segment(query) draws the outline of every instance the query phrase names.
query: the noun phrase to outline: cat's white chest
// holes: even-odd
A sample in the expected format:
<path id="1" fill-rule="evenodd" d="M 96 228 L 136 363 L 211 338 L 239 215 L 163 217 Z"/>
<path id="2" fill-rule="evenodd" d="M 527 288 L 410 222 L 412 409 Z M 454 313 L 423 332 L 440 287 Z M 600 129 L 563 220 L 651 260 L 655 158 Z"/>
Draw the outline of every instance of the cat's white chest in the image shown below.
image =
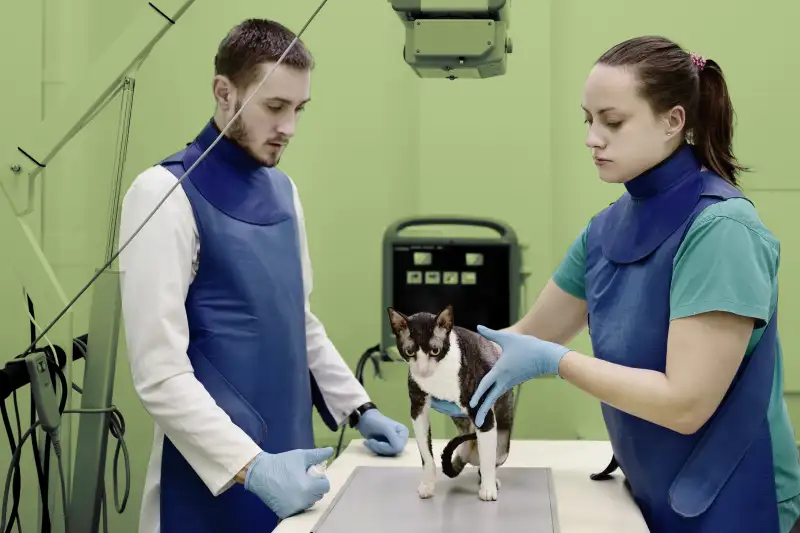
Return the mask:
<path id="1" fill-rule="evenodd" d="M 460 402 L 461 390 L 459 379 L 459 374 L 461 366 L 461 355 L 457 340 L 454 334 L 451 334 L 450 343 L 450 348 L 446 356 L 435 364 L 435 370 L 430 376 L 421 376 L 415 373 L 412 367 L 411 374 L 414 380 L 423 391 L 433 396 L 442 400 L 451 401 L 463 407 Z"/>

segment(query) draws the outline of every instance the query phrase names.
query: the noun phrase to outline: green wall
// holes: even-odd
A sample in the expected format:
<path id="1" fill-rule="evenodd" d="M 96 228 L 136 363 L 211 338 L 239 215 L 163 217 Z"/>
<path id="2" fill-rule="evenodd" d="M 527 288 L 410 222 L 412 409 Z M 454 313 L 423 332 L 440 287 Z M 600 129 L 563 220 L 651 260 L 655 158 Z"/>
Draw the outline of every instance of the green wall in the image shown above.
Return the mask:
<path id="1" fill-rule="evenodd" d="M 584 143 L 586 130 L 579 106 L 583 81 L 594 59 L 612 44 L 639 33 L 662 33 L 719 62 L 727 74 L 738 117 L 736 151 L 755 171 L 743 185 L 783 244 L 781 322 L 785 356 L 787 398 L 795 424 L 800 424 L 800 363 L 797 358 L 800 337 L 791 323 L 798 318 L 800 236 L 789 227 L 800 188 L 794 157 L 795 129 L 800 113 L 792 104 L 800 79 L 791 23 L 800 13 L 794 4 L 695 2 L 676 0 L 664 14 L 654 18 L 652 4 L 621 0 L 598 4 L 575 0 L 513 2 L 511 18 L 514 49 L 505 78 L 457 82 L 418 79 L 402 62 L 403 28 L 385 0 L 329 1 L 303 37 L 317 58 L 310 106 L 281 167 L 295 179 L 304 202 L 315 277 L 312 305 L 351 367 L 364 349 L 379 342 L 381 242 L 384 227 L 401 216 L 436 214 L 500 217 L 513 226 L 525 246 L 525 269 L 530 273 L 525 298 L 529 305 L 589 216 L 619 195 L 619 189 L 599 182 Z M 212 60 L 216 47 L 227 30 L 245 17 L 271 17 L 298 30 L 317 6 L 316 0 L 273 2 L 239 0 L 226 4 L 199 0 L 149 55 L 137 74 L 133 120 L 123 187 L 127 187 L 138 172 L 187 143 L 214 111 L 211 95 Z M 56 109 L 65 83 L 81 78 L 124 27 L 140 2 L 88 0 L 38 0 L 0 4 L 0 20 L 14 20 L 0 36 L 0 66 L 9 81 L 0 85 L 3 155 L 13 153 L 18 131 Z M 75 294 L 104 260 L 118 103 L 117 99 L 50 164 L 38 192 L 43 207 L 30 219 L 69 297 Z M 541 379 L 524 387 L 516 429 L 516 438 L 605 439 L 598 403 L 560 380 Z M 132 389 L 122 338 L 114 400 L 125 416 L 132 464 L 132 493 L 125 515 L 109 514 L 112 531 L 135 532 L 143 480 L 152 438 L 152 425 Z M 19 283 L 6 261 L 0 261 L 0 356 L 6 360 L 25 348 L 28 332 Z M 403 366 L 384 365 L 385 380 L 375 380 L 368 368 L 366 386 L 385 413 L 408 423 Z M 33 528 L 36 483 L 29 451 L 24 459 L 24 527 Z M 90 292 L 76 306 L 76 332 L 86 331 Z M 337 438 L 317 421 L 319 445 L 335 444 Z M 575 349 L 591 352 L 585 333 L 575 342 Z M 439 437 L 451 433 L 441 417 L 436 426 Z M 9 459 L 7 446 L 0 446 L 0 465 Z M 81 382 L 81 363 L 75 365 L 76 381 Z"/>

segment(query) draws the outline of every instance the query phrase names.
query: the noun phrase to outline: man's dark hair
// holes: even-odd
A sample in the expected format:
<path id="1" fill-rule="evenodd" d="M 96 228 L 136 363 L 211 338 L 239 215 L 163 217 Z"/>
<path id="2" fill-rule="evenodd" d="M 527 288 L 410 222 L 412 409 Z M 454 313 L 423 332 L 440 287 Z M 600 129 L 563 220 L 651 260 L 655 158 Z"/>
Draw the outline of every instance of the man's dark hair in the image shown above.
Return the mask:
<path id="1" fill-rule="evenodd" d="M 237 87 L 245 88 L 255 81 L 259 73 L 257 66 L 266 62 L 277 62 L 297 35 L 281 24 L 267 19 L 248 19 L 233 28 L 221 42 L 215 57 L 215 74 L 227 76 Z M 280 64 L 302 70 L 313 69 L 313 59 L 310 53 L 299 38 Z"/>

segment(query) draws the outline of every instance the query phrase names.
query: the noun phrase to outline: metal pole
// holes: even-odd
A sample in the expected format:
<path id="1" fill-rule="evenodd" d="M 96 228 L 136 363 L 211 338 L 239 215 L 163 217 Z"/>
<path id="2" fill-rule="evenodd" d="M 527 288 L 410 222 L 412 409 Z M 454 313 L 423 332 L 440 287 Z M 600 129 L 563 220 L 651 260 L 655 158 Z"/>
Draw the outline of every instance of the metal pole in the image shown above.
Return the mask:
<path id="1" fill-rule="evenodd" d="M 108 409 L 112 404 L 115 369 L 121 318 L 121 302 L 119 286 L 119 271 L 107 269 L 95 281 L 91 311 L 88 348 L 85 360 L 84 385 L 80 409 Z M 96 533 L 99 529 L 101 497 L 103 492 L 110 417 L 110 413 L 91 413 L 71 416 L 81 416 L 75 455 L 75 463 L 68 517 L 69 530 L 76 533 Z"/>

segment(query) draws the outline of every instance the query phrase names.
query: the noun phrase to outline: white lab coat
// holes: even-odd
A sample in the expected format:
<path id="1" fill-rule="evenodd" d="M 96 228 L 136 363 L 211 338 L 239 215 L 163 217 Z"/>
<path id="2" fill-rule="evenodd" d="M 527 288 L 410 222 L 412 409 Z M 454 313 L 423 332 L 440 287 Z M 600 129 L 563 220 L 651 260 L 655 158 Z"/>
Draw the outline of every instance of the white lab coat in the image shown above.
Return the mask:
<path id="1" fill-rule="evenodd" d="M 233 477 L 261 450 L 219 407 L 194 375 L 186 352 L 189 340 L 185 300 L 189 286 L 198 268 L 199 237 L 190 204 L 182 188 L 178 186 L 119 257 L 122 292 L 122 305 L 129 360 L 135 389 L 155 424 L 154 440 L 144 488 L 139 527 L 139 533 L 160 533 L 159 519 L 160 477 L 162 443 L 165 432 L 214 495 L 218 495 L 235 483 Z M 312 288 L 312 272 L 308 250 L 303 213 L 296 187 L 292 184 L 298 217 L 305 293 L 308 358 L 309 366 L 334 417 L 341 424 L 354 409 L 370 399 L 328 337 L 323 325 L 311 311 L 308 301 Z M 124 198 L 120 228 L 120 244 L 124 243 L 176 182 L 176 177 L 167 169 L 156 165 L 137 176 Z"/>

